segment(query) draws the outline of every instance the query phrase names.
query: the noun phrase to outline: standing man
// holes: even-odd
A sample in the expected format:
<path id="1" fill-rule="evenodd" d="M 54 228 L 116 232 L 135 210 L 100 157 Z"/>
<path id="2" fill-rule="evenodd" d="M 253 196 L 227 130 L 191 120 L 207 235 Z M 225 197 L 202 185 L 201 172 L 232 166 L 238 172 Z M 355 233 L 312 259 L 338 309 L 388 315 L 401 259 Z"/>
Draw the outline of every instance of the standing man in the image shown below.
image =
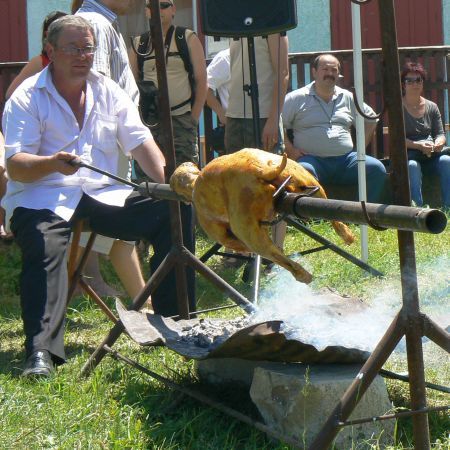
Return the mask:
<path id="1" fill-rule="evenodd" d="M 355 126 L 356 110 L 351 92 L 336 86 L 340 71 L 340 63 L 335 56 L 328 54 L 318 55 L 312 65 L 312 73 L 314 81 L 308 85 L 292 92 L 287 95 L 283 111 L 283 118 L 284 128 L 293 130 L 293 143 L 285 136 L 286 150 L 289 157 L 298 162 L 316 177 L 320 183 L 330 183 L 342 185 L 358 185 L 358 171 L 357 156 L 351 136 L 351 127 Z M 367 196 L 369 202 L 381 202 L 387 176 L 385 168 L 379 160 L 367 155 L 365 163 L 367 176 Z M 366 134 L 366 146 L 369 142 L 376 127 L 377 119 L 365 120 Z M 374 112 L 368 105 L 364 104 L 364 111 L 367 116 L 375 116 Z"/>
<path id="2" fill-rule="evenodd" d="M 137 106 L 139 99 L 139 92 L 130 67 L 127 50 L 124 40 L 120 32 L 118 21 L 118 16 L 127 14 L 131 9 L 133 5 L 133 0 L 84 0 L 80 8 L 76 13 L 91 22 L 97 41 L 98 49 L 94 57 L 93 69 L 113 79 L 130 97 Z"/>
<path id="3" fill-rule="evenodd" d="M 198 122 L 205 103 L 207 89 L 206 76 L 206 67 L 203 48 L 196 34 L 192 30 L 182 27 L 178 27 L 173 24 L 177 8 L 172 0 L 160 0 L 159 5 L 166 64 L 166 72 L 171 115 L 176 166 L 185 162 L 199 163 L 198 138 Z M 150 31 L 136 38 L 134 42 L 134 49 L 130 49 L 129 56 L 132 71 L 141 86 L 150 86 L 155 95 L 158 89 L 158 82 L 156 66 L 155 48 L 151 41 L 151 35 Z M 141 89 L 141 115 L 146 123 L 150 128 L 155 140 L 163 150 L 165 128 L 163 128 L 156 100 L 156 96 L 149 100 L 144 91 Z M 184 246 L 195 254 L 195 242 L 193 210 L 192 206 L 180 203 Z M 148 179 L 139 164 L 135 164 L 135 171 L 138 182 Z M 150 1 L 146 1 L 146 17 L 151 18 Z M 187 267 L 187 276 L 194 279 L 194 270 Z M 190 303 L 190 311 L 195 310 L 195 304 Z M 191 292 L 189 298 L 195 298 L 195 292 Z"/>
<path id="4" fill-rule="evenodd" d="M 203 48 L 194 31 L 181 27 L 175 27 L 173 23 L 177 9 L 173 1 L 159 1 L 160 13 L 166 61 L 166 70 L 172 121 L 176 166 L 184 162 L 192 162 L 198 164 L 199 160 L 198 143 L 198 122 L 205 103 L 207 90 L 205 58 Z M 134 45 L 139 55 L 131 48 L 129 55 L 132 71 L 137 80 L 153 84 L 157 91 L 158 85 L 156 66 L 155 49 L 151 42 L 151 36 L 150 31 L 136 38 Z M 153 105 L 144 111 L 141 102 L 141 114 L 145 121 L 150 127 L 156 141 L 161 145 L 164 131 L 161 124 L 157 105 Z M 146 4 L 146 14 L 149 19 L 151 14 L 149 0 Z M 136 166 L 136 172 L 139 179 L 142 175 L 140 168 Z"/>
<path id="5" fill-rule="evenodd" d="M 261 137 L 262 145 L 265 150 L 272 151 L 279 140 L 280 134 L 280 114 L 282 110 L 289 80 L 288 51 L 288 37 L 275 34 L 267 37 L 255 37 L 254 42 L 259 99 L 260 122 L 262 133 Z M 230 61 L 231 79 L 228 109 L 226 113 L 227 121 L 225 136 L 225 145 L 228 154 L 247 147 L 257 147 L 253 137 L 253 116 L 250 96 L 244 90 L 244 85 L 250 85 L 250 77 L 247 38 L 230 41 Z"/>
<path id="6" fill-rule="evenodd" d="M 138 110 L 129 97 L 111 79 L 91 70 L 96 49 L 95 35 L 90 23 L 81 17 L 69 15 L 57 20 L 50 26 L 48 36 L 48 53 L 51 63 L 45 70 L 21 83 L 6 105 L 3 119 L 8 176 L 8 190 L 2 204 L 11 220 L 11 227 L 22 254 L 22 270 L 20 282 L 22 315 L 24 325 L 27 362 L 23 376 L 49 376 L 55 364 L 63 363 L 65 359 L 63 336 L 68 285 L 67 252 L 72 226 L 77 219 L 88 219 L 92 230 L 102 235 L 125 240 L 146 239 L 152 243 L 154 251 L 150 264 L 152 272 L 157 269 L 171 248 L 168 202 L 141 196 L 131 188 L 90 170 L 72 164 L 76 158 L 114 174 L 118 174 L 119 154 L 132 155 L 140 164 L 150 178 L 158 182 L 164 182 L 164 158 L 148 130 L 140 120 Z M 173 269 L 152 294 L 155 309 L 171 304 L 176 296 L 175 273 Z"/>
<path id="7" fill-rule="evenodd" d="M 209 107 L 217 114 L 219 121 L 222 126 L 226 126 L 226 113 L 228 106 L 231 77 L 230 70 L 230 52 L 229 48 L 221 51 L 216 54 L 210 63 L 207 68 L 207 79 L 208 89 L 206 102 Z"/>

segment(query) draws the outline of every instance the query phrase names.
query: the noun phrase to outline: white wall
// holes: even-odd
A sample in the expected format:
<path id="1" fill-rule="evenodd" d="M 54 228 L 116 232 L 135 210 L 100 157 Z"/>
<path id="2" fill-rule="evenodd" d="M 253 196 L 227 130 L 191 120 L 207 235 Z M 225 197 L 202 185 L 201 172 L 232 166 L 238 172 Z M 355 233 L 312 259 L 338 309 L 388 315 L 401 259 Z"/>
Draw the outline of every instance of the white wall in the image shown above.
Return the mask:
<path id="1" fill-rule="evenodd" d="M 29 54 L 29 59 L 34 56 L 40 54 L 42 46 L 41 42 L 42 24 L 44 19 L 47 14 L 53 11 L 58 10 L 69 13 L 70 9 L 71 0 L 28 0 L 27 5 L 28 42 Z"/>

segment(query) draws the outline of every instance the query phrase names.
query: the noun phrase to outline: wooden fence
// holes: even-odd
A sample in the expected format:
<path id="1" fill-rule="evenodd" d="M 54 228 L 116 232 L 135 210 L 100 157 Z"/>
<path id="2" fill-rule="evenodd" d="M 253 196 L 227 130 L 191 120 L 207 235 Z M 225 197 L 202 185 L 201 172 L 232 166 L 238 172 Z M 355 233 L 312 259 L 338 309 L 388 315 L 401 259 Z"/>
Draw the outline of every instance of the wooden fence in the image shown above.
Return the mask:
<path id="1" fill-rule="evenodd" d="M 428 78 L 424 85 L 425 97 L 433 101 L 438 105 L 447 129 L 450 122 L 450 46 L 440 46 L 438 47 L 407 47 L 399 49 L 400 66 L 410 60 L 420 62 L 428 73 Z M 365 49 L 363 55 L 364 99 L 377 113 L 382 111 L 383 107 L 382 90 L 382 71 L 383 63 L 381 49 Z M 295 53 L 289 55 L 291 71 L 290 90 L 303 86 L 312 80 L 311 75 L 311 64 L 315 57 L 323 52 L 310 52 L 306 53 Z M 372 155 L 381 158 L 390 156 L 386 134 L 388 123 L 388 117 L 384 114 L 377 128 L 377 135 L 368 151 Z M 6 90 L 9 84 L 25 63 L 21 62 L 13 62 L 9 63 L 0 63 L 0 112 L 3 111 Z M 353 86 L 353 50 L 330 51 L 341 60 L 343 78 L 339 81 L 342 87 L 349 89 Z M 204 162 L 209 161 L 213 156 L 210 140 L 213 123 L 211 110 L 205 106 L 203 150 Z"/>

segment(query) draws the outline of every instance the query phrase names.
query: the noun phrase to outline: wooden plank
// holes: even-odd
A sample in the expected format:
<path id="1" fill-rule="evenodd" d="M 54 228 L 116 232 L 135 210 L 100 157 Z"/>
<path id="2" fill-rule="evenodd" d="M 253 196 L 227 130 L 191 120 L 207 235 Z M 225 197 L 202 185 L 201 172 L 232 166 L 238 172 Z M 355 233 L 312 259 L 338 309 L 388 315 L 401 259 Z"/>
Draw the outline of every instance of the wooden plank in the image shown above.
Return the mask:
<path id="1" fill-rule="evenodd" d="M 396 0 L 395 5 L 397 29 L 398 46 L 426 46 L 443 44 L 442 0 Z M 352 48 L 351 13 L 351 1 L 330 0 L 331 20 L 331 37 L 333 49 L 347 49 Z M 381 47 L 381 40 L 378 1 L 371 1 L 361 5 L 361 12 L 362 48 L 368 48 Z"/>
<path id="2" fill-rule="evenodd" d="M 27 27 L 26 0 L 0 0 L 0 62 L 13 61 L 22 61 L 28 59 L 28 44 Z"/>

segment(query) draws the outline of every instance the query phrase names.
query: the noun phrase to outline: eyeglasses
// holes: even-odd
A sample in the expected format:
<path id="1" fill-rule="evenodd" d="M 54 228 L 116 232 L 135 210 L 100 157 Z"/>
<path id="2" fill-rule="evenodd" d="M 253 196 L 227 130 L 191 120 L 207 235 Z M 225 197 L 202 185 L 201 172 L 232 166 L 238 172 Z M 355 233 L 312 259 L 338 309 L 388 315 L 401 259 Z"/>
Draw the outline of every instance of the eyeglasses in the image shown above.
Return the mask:
<path id="1" fill-rule="evenodd" d="M 169 8 L 173 6 L 173 3 L 169 2 L 160 2 L 160 9 L 164 10 L 165 9 Z"/>
<path id="2" fill-rule="evenodd" d="M 416 76 L 418 77 L 406 77 L 404 80 L 405 84 L 421 83 L 423 82 L 423 78 L 420 76 Z"/>
<path id="3" fill-rule="evenodd" d="M 160 2 L 160 9 L 162 9 L 163 10 L 173 6 L 173 3 L 169 2 Z M 150 8 L 150 2 L 147 2 L 146 5 L 147 8 Z"/>
<path id="4" fill-rule="evenodd" d="M 92 56 L 95 52 L 97 48 L 98 47 L 92 46 L 88 46 L 81 48 L 73 46 L 68 46 L 66 47 L 57 47 L 61 50 L 66 54 L 72 56 Z"/>

